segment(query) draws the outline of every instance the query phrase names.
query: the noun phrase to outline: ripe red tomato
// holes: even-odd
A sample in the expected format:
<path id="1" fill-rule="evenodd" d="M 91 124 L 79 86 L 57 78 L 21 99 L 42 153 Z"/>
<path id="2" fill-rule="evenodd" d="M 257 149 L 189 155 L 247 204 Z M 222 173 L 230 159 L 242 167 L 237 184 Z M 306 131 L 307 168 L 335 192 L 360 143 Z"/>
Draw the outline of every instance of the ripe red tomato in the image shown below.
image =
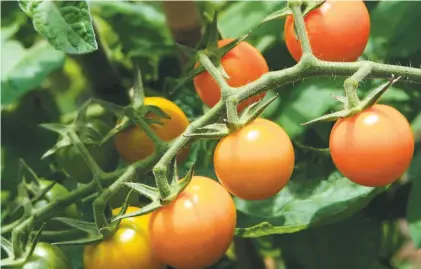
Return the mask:
<path id="1" fill-rule="evenodd" d="M 409 166 L 414 152 L 414 138 L 409 124 L 405 117 L 397 110 L 387 105 L 375 105 L 352 117 L 341 119 L 336 122 L 331 132 L 329 145 L 332 158 L 338 170 L 346 177 L 358 184 L 371 187 L 384 186 L 393 182 L 401 176 Z"/>
<path id="2" fill-rule="evenodd" d="M 214 166 L 217 177 L 223 186 L 231 193 L 241 198 L 249 200 L 259 200 L 268 198 L 274 195 L 282 189 L 288 182 L 293 172 L 295 157 L 293 146 L 289 137 L 285 131 L 275 123 L 265 119 L 258 118 L 241 129 L 221 139 L 216 148 L 214 154 Z"/>
<path id="3" fill-rule="evenodd" d="M 308 36 L 314 55 L 321 60 L 350 62 L 355 61 L 361 56 L 367 44 L 370 32 L 370 17 L 367 9 L 363 1 L 339 1 L 327 0 L 318 8 L 308 13 L 304 18 Z M 289 15 L 286 20 L 284 30 L 284 36 L 287 47 L 294 60 L 299 61 L 302 55 L 300 43 L 294 29 L 294 23 L 293 16 Z"/>
<path id="4" fill-rule="evenodd" d="M 218 261 L 228 249 L 232 241 L 236 225 L 236 211 L 234 203 L 228 192 L 219 184 L 215 181 L 209 178 L 200 176 L 194 176 L 188 186 L 178 196 L 172 203 L 153 212 L 151 218 L 149 228 L 150 232 L 152 249 L 158 258 L 167 264 L 178 269 L 197 269 L 206 267 Z"/>
<path id="5" fill-rule="evenodd" d="M 164 269 L 165 265 L 160 262 L 153 254 L 150 247 L 150 237 L 148 229 L 151 214 L 148 214 L 136 217 L 126 218 L 121 221 L 117 230 L 111 237 L 94 244 L 85 246 L 83 258 L 85 269 L 115 269 L 119 268 L 130 269 Z M 130 213 L 139 210 L 139 208 L 133 207 L 129 207 L 125 213 Z M 115 216 L 122 208 L 112 210 Z"/>
<path id="6" fill-rule="evenodd" d="M 158 137 L 165 141 L 170 141 L 182 134 L 189 124 L 188 118 L 178 105 L 167 99 L 160 97 L 147 97 L 143 100 L 145 105 L 150 105 L 159 107 L 162 111 L 168 115 L 171 119 L 167 119 L 161 118 L 160 120 L 164 125 L 154 124 L 150 125 Z M 151 155 L 155 150 L 155 146 L 153 142 L 139 126 L 132 126 L 117 134 L 114 138 L 114 142 L 118 152 L 125 160 L 131 163 L 141 160 Z M 189 147 L 185 147 L 178 153 L 177 158 L 178 162 L 184 160 L 188 155 Z"/>
<path id="7" fill-rule="evenodd" d="M 221 63 L 225 71 L 230 77 L 227 81 L 228 84 L 233 87 L 238 87 L 243 86 L 261 77 L 261 76 L 269 71 L 269 69 L 265 59 L 259 51 L 247 42 L 243 41 L 231 50 L 221 59 Z M 203 102 L 209 107 L 213 107 L 221 98 L 221 91 L 215 81 L 207 71 L 206 71 L 196 76 L 193 80 L 195 89 Z M 238 109 L 240 111 L 249 105 L 263 99 L 266 93 L 262 93 L 255 96 L 250 97 L 239 104 Z M 222 47 L 235 39 L 228 38 L 219 41 L 217 46 Z M 199 66 L 199 63 L 196 63 L 195 68 Z"/>

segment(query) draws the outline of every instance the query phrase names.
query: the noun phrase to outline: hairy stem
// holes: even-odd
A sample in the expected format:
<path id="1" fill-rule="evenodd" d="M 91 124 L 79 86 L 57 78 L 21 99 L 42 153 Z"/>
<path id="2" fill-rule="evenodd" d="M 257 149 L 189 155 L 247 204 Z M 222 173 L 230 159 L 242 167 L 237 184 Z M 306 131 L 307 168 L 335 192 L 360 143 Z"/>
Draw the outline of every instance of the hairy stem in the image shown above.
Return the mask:
<path id="1" fill-rule="evenodd" d="M 95 222 L 99 230 L 105 227 L 108 227 L 109 225 L 105 215 L 105 210 L 108 200 L 122 187 L 125 182 L 127 182 L 135 176 L 135 170 L 133 166 L 129 166 L 125 173 L 122 175 L 112 184 L 106 189 L 94 200 L 93 205 L 94 216 Z"/>
<path id="2" fill-rule="evenodd" d="M 302 56 L 312 55 L 312 50 L 307 33 L 305 26 L 305 23 L 303 14 L 301 8 L 302 4 L 301 1 L 292 0 L 294 1 L 289 1 L 288 4 L 293 14 L 295 26 L 297 31 L 298 36 L 302 49 Z"/>
<path id="3" fill-rule="evenodd" d="M 199 61 L 213 78 L 217 84 L 220 89 L 221 93 L 221 97 L 224 101 L 229 96 L 231 91 L 231 87 L 229 86 L 221 72 L 212 62 L 208 57 L 208 56 L 203 53 L 199 53 Z"/>
<path id="4" fill-rule="evenodd" d="M 255 95 L 268 90 L 272 90 L 282 86 L 308 78 L 324 76 L 326 77 L 339 76 L 346 77 L 351 76 L 368 63 L 371 64 L 371 79 L 380 78 L 390 78 L 391 74 L 403 77 L 400 79 L 415 83 L 421 83 L 421 68 L 416 68 L 399 66 L 370 62 L 372 61 L 364 61 L 348 63 L 340 62 L 329 62 L 318 60 L 317 59 L 311 69 L 304 69 L 300 64 L 278 71 L 274 71 L 264 74 L 258 79 L 244 86 L 234 90 L 240 102 L 253 95 Z"/>
<path id="5" fill-rule="evenodd" d="M 345 93 L 347 98 L 347 102 L 345 104 L 345 108 L 347 109 L 351 109 L 356 108 L 359 104 L 360 102 L 357 91 L 359 84 L 363 79 L 369 75 L 372 69 L 372 64 L 369 62 L 367 62 L 363 65 L 362 65 L 360 69 L 350 77 L 349 78 L 345 80 L 344 85 Z"/>
<path id="6" fill-rule="evenodd" d="M 220 89 L 221 93 L 221 99 L 226 103 L 227 119 L 228 123 L 236 125 L 239 123 L 239 118 L 238 114 L 237 109 L 238 102 L 236 97 L 232 95 L 232 90 L 231 86 L 229 86 L 220 70 L 212 62 L 208 57 L 208 56 L 203 53 L 199 53 L 199 60 L 204 67 L 214 79 Z"/>
<path id="7" fill-rule="evenodd" d="M 182 148 L 189 142 L 191 138 L 186 135 L 193 133 L 196 129 L 204 126 L 210 123 L 218 117 L 222 112 L 224 107 L 224 103 L 221 99 L 217 104 L 206 113 L 191 123 L 181 135 L 172 141 L 168 150 L 164 154 L 154 167 L 153 171 L 157 185 L 160 190 L 161 199 L 165 200 L 167 198 L 172 194 L 169 188 L 167 174 L 167 168 L 171 161 L 176 155 L 178 151 Z M 168 190 L 163 188 L 163 187 L 168 185 Z M 164 192 L 160 189 L 162 188 Z"/>

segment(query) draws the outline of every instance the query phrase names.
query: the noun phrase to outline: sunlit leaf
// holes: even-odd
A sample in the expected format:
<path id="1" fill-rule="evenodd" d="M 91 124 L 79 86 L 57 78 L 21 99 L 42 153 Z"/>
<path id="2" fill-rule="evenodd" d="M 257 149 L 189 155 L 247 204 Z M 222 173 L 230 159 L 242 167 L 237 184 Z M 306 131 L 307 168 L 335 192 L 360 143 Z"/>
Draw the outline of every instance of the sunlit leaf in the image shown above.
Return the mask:
<path id="1" fill-rule="evenodd" d="M 1 105 L 9 104 L 17 100 L 22 95 L 29 91 L 34 89 L 40 85 L 50 73 L 64 64 L 64 53 L 53 48 L 47 42 L 40 42 L 28 49 L 25 49 L 18 41 L 9 41 L 2 44 L 1 71 Z"/>
<path id="2" fill-rule="evenodd" d="M 295 178 L 288 183 L 286 187 L 273 197 L 265 200 L 257 201 L 248 201 L 237 198 L 235 200 L 237 209 L 241 212 L 239 216 L 236 234 L 243 237 L 257 237 L 272 234 L 276 234 L 291 233 L 306 229 L 310 227 L 339 220 L 352 214 L 358 211 L 368 203 L 371 199 L 384 190 L 383 188 L 375 188 L 360 186 L 343 177 L 337 171 L 326 180 L 321 181 L 308 179 Z"/>
<path id="3" fill-rule="evenodd" d="M 74 54 L 88 53 L 97 50 L 97 45 L 91 17 L 87 1 L 50 1 L 44 0 L 40 1 L 34 0 L 20 0 L 19 3 L 21 8 L 28 16 L 32 18 L 35 29 L 45 37 L 52 46 L 67 53 Z"/>

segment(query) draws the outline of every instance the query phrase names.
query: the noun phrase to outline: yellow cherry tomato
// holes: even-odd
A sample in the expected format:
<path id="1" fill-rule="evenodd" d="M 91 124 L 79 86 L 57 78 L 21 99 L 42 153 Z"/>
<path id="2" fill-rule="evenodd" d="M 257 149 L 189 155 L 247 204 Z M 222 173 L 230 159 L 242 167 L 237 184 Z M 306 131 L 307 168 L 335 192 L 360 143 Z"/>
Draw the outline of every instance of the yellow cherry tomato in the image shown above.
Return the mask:
<path id="1" fill-rule="evenodd" d="M 144 105 L 150 105 L 159 107 L 164 113 L 168 115 L 171 119 L 160 118 L 160 121 L 164 124 L 152 124 L 151 127 L 157 135 L 160 138 L 165 141 L 170 141 L 182 134 L 189 124 L 188 118 L 182 110 L 174 103 L 167 99 L 160 97 L 146 97 L 144 101 Z M 114 139 L 114 142 L 118 151 L 123 158 L 130 163 L 132 163 L 143 159 L 151 155 L 156 150 L 153 142 L 139 126 L 132 126 L 117 134 Z M 184 160 L 188 152 L 188 148 L 186 147 L 180 151 L 177 157 L 179 161 Z"/>
<path id="2" fill-rule="evenodd" d="M 114 269 L 118 268 L 131 269 L 164 269 L 167 267 L 153 255 L 150 245 L 150 236 L 148 227 L 151 213 L 137 217 L 126 218 L 121 221 L 117 230 L 111 237 L 94 244 L 85 246 L 84 250 L 83 259 L 85 269 Z M 140 209 L 136 207 L 129 207 L 125 213 L 130 213 Z M 112 210 L 114 215 L 118 214 L 121 208 Z"/>

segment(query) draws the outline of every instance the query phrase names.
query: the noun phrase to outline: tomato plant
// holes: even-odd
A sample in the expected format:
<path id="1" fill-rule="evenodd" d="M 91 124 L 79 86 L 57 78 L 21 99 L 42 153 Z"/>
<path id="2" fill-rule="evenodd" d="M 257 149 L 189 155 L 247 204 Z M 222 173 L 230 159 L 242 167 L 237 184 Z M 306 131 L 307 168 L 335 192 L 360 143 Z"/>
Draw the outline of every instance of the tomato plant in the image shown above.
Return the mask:
<path id="1" fill-rule="evenodd" d="M 150 230 L 152 250 L 158 258 L 167 264 L 178 269 L 188 269 L 203 268 L 211 265 L 220 259 L 228 249 L 233 238 L 236 222 L 236 212 L 234 202 L 226 190 L 215 181 L 209 178 L 201 176 L 194 176 L 189 184 L 172 203 L 153 212 L 151 217 L 149 230 Z"/>
<path id="2" fill-rule="evenodd" d="M 241 198 L 251 200 L 259 200 L 271 197 L 281 190 L 288 182 L 292 174 L 295 159 L 293 146 L 289 137 L 285 131 L 277 124 L 265 119 L 256 119 L 241 129 L 223 138 L 218 144 L 215 150 L 214 157 L 215 172 L 222 185 L 233 194 Z"/>
<path id="3" fill-rule="evenodd" d="M 398 110 L 386 105 L 376 105 L 352 117 L 338 120 L 331 131 L 329 145 L 332 158 L 338 170 L 348 178 L 354 182 L 361 185 L 375 187 L 387 185 L 395 181 L 406 171 L 410 164 L 414 150 L 414 138 L 410 125 L 404 116 Z"/>
<path id="4" fill-rule="evenodd" d="M 363 1 L 333 1 L 327 0 L 318 8 L 309 12 L 304 18 L 308 36 L 314 55 L 321 60 L 332 61 L 342 61 L 349 62 L 356 61 L 362 54 L 367 44 L 370 32 L 370 15 Z M 287 47 L 294 60 L 299 61 L 302 55 L 302 51 L 300 46 L 300 42 L 296 34 L 293 17 L 289 16 L 285 22 L 284 36 Z"/>
<path id="5" fill-rule="evenodd" d="M 150 221 L 150 214 L 137 217 L 126 218 L 121 221 L 115 233 L 110 237 L 98 243 L 85 246 L 83 257 L 83 261 L 85 269 L 104 268 L 120 268 L 135 269 L 139 268 L 152 269 L 164 269 L 165 265 L 156 258 L 150 248 L 150 235 L 148 230 L 148 226 Z M 133 207 L 129 207 L 125 213 L 130 213 L 140 209 Z M 116 215 L 122 208 L 113 209 L 113 214 Z"/>
<path id="6" fill-rule="evenodd" d="M 269 71 L 269 69 L 265 59 L 257 49 L 245 41 L 243 41 L 236 46 L 221 58 L 221 64 L 229 78 L 226 82 L 233 87 L 240 87 L 261 77 L 261 76 Z M 215 81 L 209 73 L 206 71 L 194 77 L 193 81 L 196 91 L 201 99 L 207 106 L 212 107 L 221 99 L 221 91 Z M 265 95 L 265 93 L 261 93 L 261 94 L 251 97 L 243 101 L 238 107 L 240 111 L 249 105 L 262 99 Z M 227 38 L 218 41 L 218 46 L 222 47 L 235 40 L 231 38 Z M 197 62 L 196 67 L 199 66 Z"/>
<path id="7" fill-rule="evenodd" d="M 152 127 L 157 136 L 161 138 L 164 141 L 171 141 L 183 133 L 189 123 L 188 119 L 184 113 L 176 104 L 169 100 L 161 97 L 145 97 L 144 104 L 158 107 L 171 118 L 169 119 L 160 118 L 162 124 L 152 124 Z M 155 146 L 153 142 L 139 126 L 132 126 L 116 135 L 114 140 L 116 148 L 122 157 L 130 163 L 141 160 L 151 155 L 155 150 Z M 181 151 L 178 158 L 181 160 L 187 158 L 188 148 Z M 154 115 L 149 115 L 149 117 L 157 117 Z"/>
<path id="8" fill-rule="evenodd" d="M 282 268 L 287 269 L 354 269 L 407 268 L 400 252 L 405 244 L 421 249 L 421 152 L 421 95 L 419 91 L 421 80 L 421 40 L 416 25 L 421 25 L 421 1 L 336 1 L 332 0 L 242 1 L 162 1 L 158 4 L 146 1 L 82 1 L 3 1 L 1 21 L 1 124 L 2 134 L 1 167 L 1 268 L 21 268 L 35 242 L 39 241 L 63 246 L 64 254 L 75 269 L 109 268 L 190 269 Z M 42 259 L 38 250 L 27 263 Z M 47 268 L 51 265 L 37 264 L 32 267 Z M 129 207 L 125 215 L 116 212 Z"/>
<path id="9" fill-rule="evenodd" d="M 71 263 L 65 255 L 63 251 L 59 247 L 43 242 L 38 242 L 32 254 L 22 267 L 22 269 L 37 269 L 41 268 L 56 269 L 71 269 Z"/>
<path id="10" fill-rule="evenodd" d="M 90 182 L 93 178 L 92 172 L 87 165 L 75 145 L 68 145 L 57 150 L 55 154 L 55 159 L 58 165 L 70 176 L 77 182 L 85 184 Z M 86 144 L 86 147 L 94 159 L 101 168 L 106 171 L 111 171 L 117 166 L 118 156 L 113 144 L 111 140 L 100 146 L 96 144 Z M 101 138 L 107 134 L 110 128 L 106 123 L 98 119 L 92 119 L 89 123 L 92 128 L 81 135 L 88 137 L 94 141 L 100 142 Z"/>

